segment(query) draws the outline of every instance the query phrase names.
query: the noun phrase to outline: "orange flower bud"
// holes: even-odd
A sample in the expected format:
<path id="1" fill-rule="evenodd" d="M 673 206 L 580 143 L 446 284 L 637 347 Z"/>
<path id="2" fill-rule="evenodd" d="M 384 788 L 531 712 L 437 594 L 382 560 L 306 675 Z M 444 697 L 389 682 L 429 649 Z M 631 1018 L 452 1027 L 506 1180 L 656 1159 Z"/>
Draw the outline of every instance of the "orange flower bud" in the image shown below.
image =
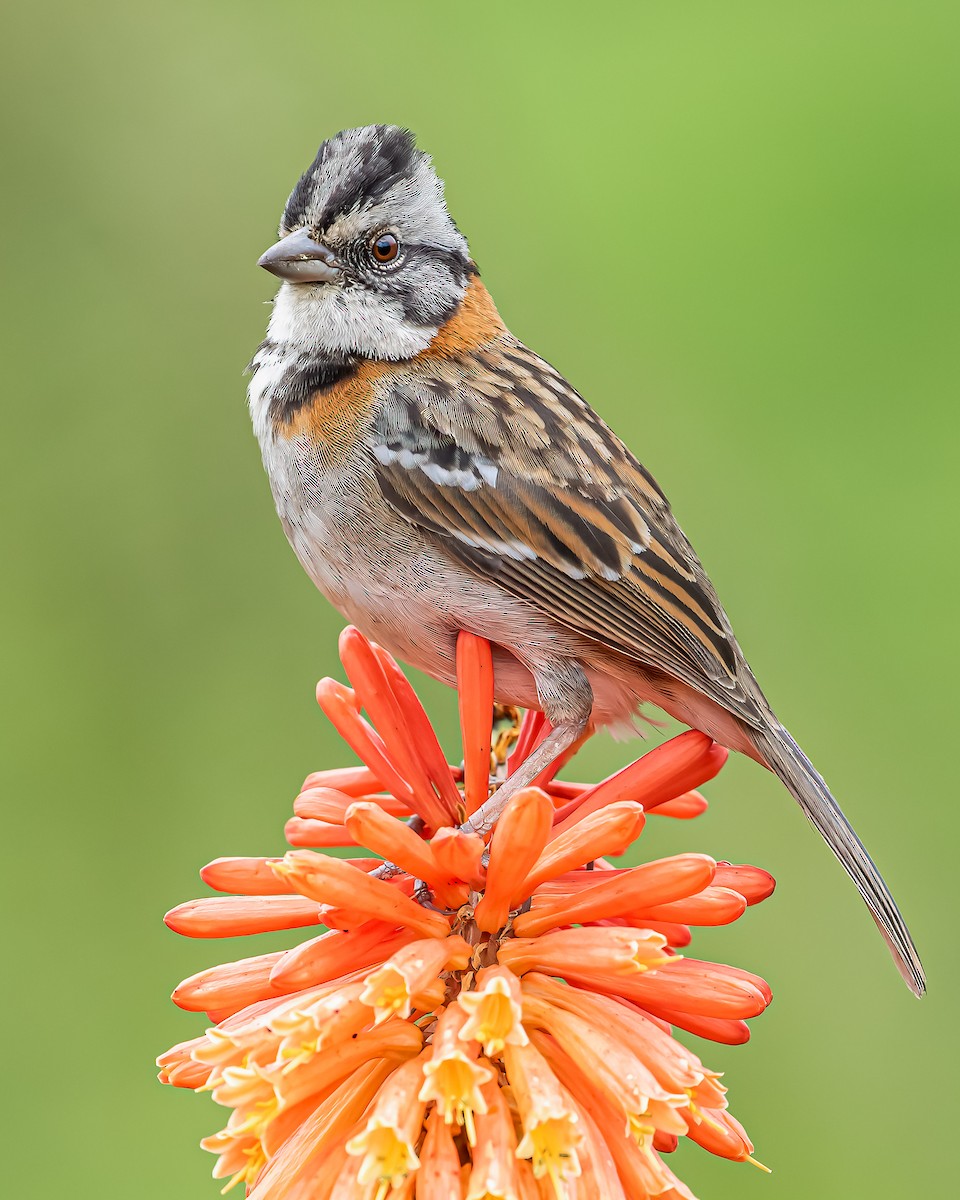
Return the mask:
<path id="1" fill-rule="evenodd" d="M 247 857 L 223 857 L 212 861 L 201 869 L 200 877 L 208 886 L 218 891 L 252 896 L 292 894 L 296 891 L 289 882 L 278 877 L 273 871 L 270 864 L 278 859 Z"/>
<path id="2" fill-rule="evenodd" d="M 736 865 L 720 861 L 717 866 L 717 871 L 714 882 L 717 886 L 726 887 L 739 892 L 750 906 L 760 902 L 772 895 L 776 885 L 774 877 L 760 868 L 752 865 Z"/>
<path id="3" fill-rule="evenodd" d="M 355 798 L 382 791 L 384 786 L 367 766 L 360 767 L 337 768 L 309 773 L 304 782 L 300 792 L 313 788 L 328 788 L 343 792 Z"/>
<path id="4" fill-rule="evenodd" d="M 632 977 L 636 973 L 666 966 L 671 967 L 682 960 L 665 954 L 663 937 L 649 930 L 615 926 L 584 928 L 575 927 L 554 930 L 534 938 L 512 938 L 502 943 L 498 955 L 499 961 L 519 975 L 531 970 L 563 976 L 575 974 L 581 976 L 603 975 Z"/>
<path id="5" fill-rule="evenodd" d="M 351 625 L 341 632 L 339 646 L 341 660 L 353 685 L 358 705 L 366 709 L 379 734 L 368 727 L 370 737 L 380 741 L 394 768 L 414 795 L 413 807 L 433 828 L 456 822 L 459 796 L 453 787 L 445 761 L 440 753 L 447 785 L 438 795 L 419 751 L 418 741 L 407 721 L 407 715 L 393 690 L 382 661 L 371 644 Z M 435 736 L 427 723 L 430 738 L 436 743 Z"/>
<path id="6" fill-rule="evenodd" d="M 521 722 L 517 741 L 508 761 L 508 779 L 511 773 L 528 758 L 532 752 L 548 733 L 551 728 L 543 713 L 536 709 L 530 709 L 525 712 Z"/>
<path id="7" fill-rule="evenodd" d="M 416 1200 L 452 1200 L 460 1195 L 461 1163 L 451 1127 L 443 1118 L 440 1107 L 433 1107 L 427 1121 L 425 1137 L 421 1152 L 421 1165 L 416 1178 Z"/>
<path id="8" fill-rule="evenodd" d="M 463 630 L 459 635 L 457 642 L 457 671 L 460 701 L 459 705 L 464 761 L 464 803 L 467 816 L 476 811 L 488 798 L 491 755 L 491 715 L 494 699 L 494 678 L 492 652 L 489 642 Z"/>
<path id="9" fill-rule="evenodd" d="M 453 768 L 447 762 L 428 716 L 411 684 L 390 654 L 377 644 L 371 642 L 371 647 L 383 670 L 385 678 L 405 718 L 411 742 L 423 764 L 431 784 L 441 798 L 446 808 L 458 817 L 462 804 L 460 795 L 453 780 L 462 776 L 459 768 Z"/>
<path id="10" fill-rule="evenodd" d="M 651 970 L 643 974 L 604 976 L 601 972 L 581 970 L 572 966 L 566 973 L 567 978 L 602 992 L 618 994 L 634 1001 L 656 1016 L 683 1027 L 683 1013 L 691 1013 L 700 1017 L 714 1017 L 743 1020 L 761 1014 L 769 1002 L 768 997 L 746 972 L 742 977 L 716 970 L 714 965 L 677 957 L 666 968 Z"/>
<path id="11" fill-rule="evenodd" d="M 477 1145 L 472 1154 L 472 1163 L 465 1200 L 499 1200 L 517 1195 L 517 1141 L 511 1115 L 499 1085 L 494 1081 L 485 1085 L 482 1090 L 487 1112 L 476 1116 Z"/>
<path id="12" fill-rule="evenodd" d="M 512 797 L 498 821 L 491 840 L 484 894 L 475 910 L 474 918 L 480 931 L 494 933 L 506 923 L 512 899 L 519 891 L 523 881 L 543 850 L 550 832 L 554 811 L 550 798 L 541 789 L 525 788 Z"/>
<path id="13" fill-rule="evenodd" d="M 589 814 L 564 832 L 552 837 L 524 882 L 516 899 L 520 901 L 530 895 L 544 882 L 606 855 L 623 854 L 642 831 L 645 819 L 642 807 L 634 802 L 623 801 L 610 804 L 601 811 Z"/>
<path id="14" fill-rule="evenodd" d="M 664 801 L 658 804 L 646 806 L 646 811 L 658 816 L 665 816 L 677 819 L 692 819 L 704 813 L 708 807 L 708 801 L 697 791 L 689 791 L 672 799 Z"/>
<path id="15" fill-rule="evenodd" d="M 280 994 L 310 987 L 336 979 L 354 969 L 375 964 L 416 937 L 412 929 L 398 930 L 390 924 L 380 921 L 368 921 L 350 931 L 331 930 L 288 951 L 271 956 L 273 963 L 270 981 Z"/>
<path id="16" fill-rule="evenodd" d="M 295 850 L 287 853 L 273 869 L 291 880 L 301 894 L 322 904 L 345 907 L 362 912 L 370 919 L 386 921 L 407 926 L 426 936 L 446 936 L 449 932 L 449 923 L 441 914 L 429 911 L 404 895 L 388 882 L 373 878 L 347 863 L 332 857 L 318 855 L 306 850 Z"/>
<path id="17" fill-rule="evenodd" d="M 472 887 L 479 888 L 483 885 L 485 870 L 482 865 L 482 859 L 485 849 L 485 843 L 478 835 L 466 833 L 462 830 L 446 827 L 437 831 L 431 840 L 431 851 L 440 870 L 450 879 L 463 880 Z"/>
<path id="18" fill-rule="evenodd" d="M 588 814 L 616 800 L 634 800 L 651 809 L 700 785 L 716 775 L 728 756 L 728 752 L 699 731 L 690 730 L 655 748 L 644 756 L 565 805 L 557 814 L 557 830 L 562 831 Z"/>
<path id="19" fill-rule="evenodd" d="M 344 825 L 293 816 L 286 821 L 284 828 L 284 837 L 290 845 L 300 848 L 330 848 L 356 845 Z"/>
<path id="20" fill-rule="evenodd" d="M 375 801 L 354 801 L 345 813 L 345 824 L 353 839 L 387 860 L 395 863 L 408 873 L 429 883 L 438 882 L 439 876 L 430 851 L 429 843 L 419 836 L 404 822 L 386 813 Z"/>
<path id="21" fill-rule="evenodd" d="M 170 929 L 182 935 L 199 938 L 241 936 L 305 927 L 318 924 L 321 916 L 321 906 L 314 901 L 299 896 L 278 895 L 247 898 L 238 896 L 202 898 L 179 905 L 165 915 L 164 922 Z"/>
<path id="22" fill-rule="evenodd" d="M 710 886 L 691 896 L 664 904 L 647 906 L 627 915 L 637 925 L 644 925 L 648 920 L 674 922 L 687 925 L 716 926 L 727 924 L 737 920 L 746 910 L 747 902 L 740 893 L 725 887 Z"/>
<path id="23" fill-rule="evenodd" d="M 699 892 L 713 881 L 717 863 L 706 855 L 686 854 L 650 862 L 601 881 L 570 899 L 548 902 L 519 917 L 513 925 L 519 936 L 532 936 L 556 925 L 589 922 L 626 913 L 646 906 L 665 903 Z"/>
<path id="24" fill-rule="evenodd" d="M 369 764 L 392 794 L 434 828 L 454 822 L 455 814 L 447 813 L 433 790 L 424 785 L 421 772 L 412 772 L 414 779 L 408 779 L 392 760 L 390 753 L 380 737 L 360 715 L 359 704 L 353 691 L 334 680 L 328 678 L 320 681 L 317 687 L 317 701 L 324 713 L 355 752 Z M 391 742 L 391 750 L 396 754 L 396 747 Z M 399 740 L 406 745 L 405 736 Z"/>
<path id="25" fill-rule="evenodd" d="M 172 993 L 173 1002 L 186 1011 L 203 1012 L 228 1010 L 236 1011 L 269 996 L 280 996 L 284 994 L 283 983 L 271 983 L 271 972 L 284 956 L 283 952 L 274 952 L 211 967 L 182 981 Z"/>

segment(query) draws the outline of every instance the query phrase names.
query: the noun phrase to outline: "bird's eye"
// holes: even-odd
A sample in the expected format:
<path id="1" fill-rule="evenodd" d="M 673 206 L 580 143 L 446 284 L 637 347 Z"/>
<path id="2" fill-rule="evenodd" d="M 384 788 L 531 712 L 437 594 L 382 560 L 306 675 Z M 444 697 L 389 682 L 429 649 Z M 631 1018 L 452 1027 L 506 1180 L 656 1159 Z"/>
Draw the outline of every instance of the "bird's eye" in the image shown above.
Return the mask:
<path id="1" fill-rule="evenodd" d="M 391 233 L 382 233 L 373 239 L 371 243 L 371 251 L 376 261 L 380 263 L 388 263 L 396 259 L 400 248 L 398 239 Z"/>

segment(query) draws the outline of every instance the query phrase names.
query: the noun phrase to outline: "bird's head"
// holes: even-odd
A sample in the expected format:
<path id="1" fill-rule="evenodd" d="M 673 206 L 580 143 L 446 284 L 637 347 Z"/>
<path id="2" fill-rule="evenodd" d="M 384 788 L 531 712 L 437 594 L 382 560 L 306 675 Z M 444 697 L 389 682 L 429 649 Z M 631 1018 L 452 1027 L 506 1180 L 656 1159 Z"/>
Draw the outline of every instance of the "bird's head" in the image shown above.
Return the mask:
<path id="1" fill-rule="evenodd" d="M 411 132 L 394 126 L 376 125 L 343 131 L 325 142 L 287 200 L 280 226 L 280 240 L 262 255 L 258 264 L 284 281 L 276 300 L 269 336 L 275 340 L 321 348 L 332 353 L 380 359 L 403 359 L 421 352 L 459 305 L 475 268 L 465 239 L 446 210 L 442 185 L 425 153 L 417 149 Z"/>

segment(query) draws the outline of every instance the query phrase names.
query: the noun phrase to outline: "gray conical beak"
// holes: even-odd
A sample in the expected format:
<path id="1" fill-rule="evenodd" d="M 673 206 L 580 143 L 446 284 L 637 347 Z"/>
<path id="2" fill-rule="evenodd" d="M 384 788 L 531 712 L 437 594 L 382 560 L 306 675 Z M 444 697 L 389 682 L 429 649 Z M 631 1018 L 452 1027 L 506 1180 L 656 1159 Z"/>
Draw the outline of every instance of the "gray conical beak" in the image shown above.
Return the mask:
<path id="1" fill-rule="evenodd" d="M 333 252 L 326 246 L 313 240 L 305 230 L 297 230 L 278 241 L 259 258 L 258 265 L 280 278 L 294 282 L 333 282 L 341 278 L 342 270 Z"/>

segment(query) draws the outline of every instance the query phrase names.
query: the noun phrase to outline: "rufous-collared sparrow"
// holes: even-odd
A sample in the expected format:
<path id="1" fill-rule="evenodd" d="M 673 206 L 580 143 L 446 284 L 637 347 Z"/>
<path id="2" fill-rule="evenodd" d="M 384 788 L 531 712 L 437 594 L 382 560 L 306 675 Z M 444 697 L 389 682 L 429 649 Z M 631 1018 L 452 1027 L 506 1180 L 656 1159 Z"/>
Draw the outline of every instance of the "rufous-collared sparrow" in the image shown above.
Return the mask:
<path id="1" fill-rule="evenodd" d="M 925 976 L 910 934 L 882 878 L 822 779 L 769 707 L 741 651 L 709 579 L 654 479 L 557 371 L 507 331 L 445 204 L 442 183 L 408 130 L 380 125 L 344 131 L 325 142 L 286 202 L 278 241 L 259 262 L 282 280 L 265 339 L 251 363 L 250 408 L 279 515 L 292 547 L 313 581 L 342 614 L 394 654 L 438 679 L 454 684 L 457 633 L 465 629 L 494 643 L 496 699 L 544 711 L 553 731 L 496 796 L 498 805 L 573 743 L 590 723 L 630 728 L 644 700 L 777 773 L 851 876 L 877 922 L 908 985 L 921 995 Z"/>

